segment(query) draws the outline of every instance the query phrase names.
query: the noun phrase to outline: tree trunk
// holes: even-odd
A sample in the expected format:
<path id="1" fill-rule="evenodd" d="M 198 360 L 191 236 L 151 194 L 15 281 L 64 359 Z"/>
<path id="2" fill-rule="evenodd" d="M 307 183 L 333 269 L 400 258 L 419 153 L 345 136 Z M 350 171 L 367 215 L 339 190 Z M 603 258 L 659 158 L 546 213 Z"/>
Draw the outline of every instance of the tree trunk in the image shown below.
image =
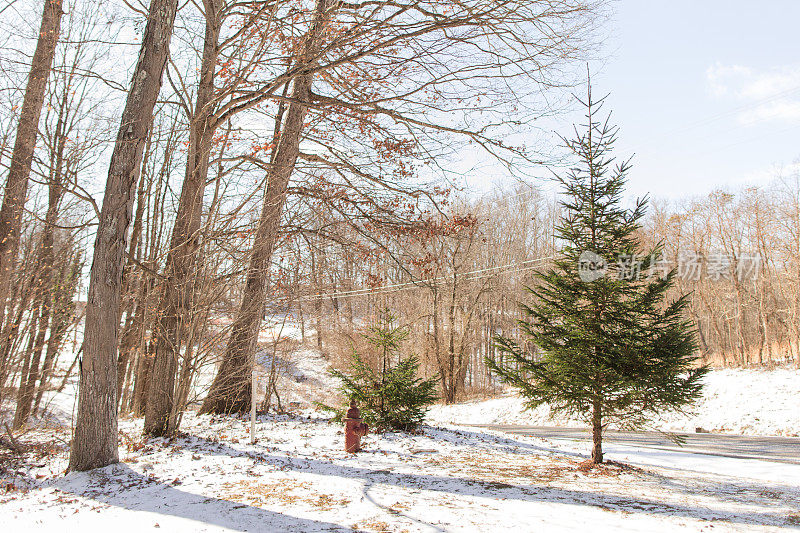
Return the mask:
<path id="1" fill-rule="evenodd" d="M 49 308 L 43 303 L 34 310 L 38 317 L 31 329 L 28 350 L 26 355 L 27 371 L 23 370 L 17 397 L 17 402 L 13 424 L 13 429 L 18 430 L 23 426 L 30 412 L 35 390 L 35 385 L 39 378 L 40 364 L 49 317 Z"/>
<path id="2" fill-rule="evenodd" d="M 177 0 L 152 0 L 138 60 L 133 77 L 111 161 L 98 227 L 90 278 L 84 337 L 84 355 L 80 369 L 80 387 L 77 418 L 70 459 L 69 469 L 79 471 L 102 467 L 118 461 L 117 438 L 116 371 L 122 274 L 128 229 L 132 213 L 135 187 L 148 131 L 152 123 L 153 111 L 160 90 L 177 8 Z"/>
<path id="3" fill-rule="evenodd" d="M 458 369 L 456 362 L 455 336 L 456 336 L 455 318 L 456 312 L 457 282 L 457 270 L 454 264 L 452 281 L 453 283 L 448 310 L 448 386 L 449 390 L 448 395 L 449 401 L 446 403 L 454 403 L 457 397 Z"/>
<path id="4" fill-rule="evenodd" d="M 315 286 L 316 296 L 314 299 L 314 307 L 317 349 L 321 354 L 323 351 L 322 324 L 323 302 L 320 270 L 321 266 L 317 259 L 313 246 L 309 254 L 310 258 L 312 275 Z"/>
<path id="5" fill-rule="evenodd" d="M 117 371 L 117 392 L 116 396 L 118 409 L 120 408 L 121 402 L 121 398 L 128 368 L 131 363 L 131 356 L 133 347 L 135 342 L 134 319 L 134 312 L 129 309 L 122 332 L 120 343 L 118 350 Z"/>
<path id="6" fill-rule="evenodd" d="M 66 331 L 75 318 L 73 301 L 79 275 L 79 255 L 71 248 L 63 255 L 57 256 L 54 249 L 55 239 L 55 225 L 58 219 L 61 200 L 64 194 L 63 186 L 66 144 L 68 140 L 63 119 L 68 99 L 65 94 L 62 104 L 61 114 L 56 127 L 57 149 L 52 159 L 49 183 L 48 211 L 46 215 L 43 242 L 45 255 L 44 259 L 42 288 L 47 313 L 40 325 L 41 338 L 37 346 L 39 352 L 43 348 L 45 329 L 49 328 L 49 335 L 45 357 L 39 378 L 39 386 L 35 396 L 32 412 L 36 414 Z"/>
<path id="7" fill-rule="evenodd" d="M 251 406 L 250 364 L 256 349 L 258 332 L 265 304 L 267 280 L 272 253 L 277 237 L 289 179 L 299 153 L 299 144 L 306 107 L 302 102 L 306 102 L 309 96 L 311 80 L 310 76 L 302 75 L 295 79 L 291 97 L 292 101 L 287 112 L 284 126 L 269 175 L 267 188 L 248 270 L 246 285 L 239 311 L 233 325 L 223 361 L 201 410 L 204 413 L 221 413 L 246 412 Z"/>
<path id="8" fill-rule="evenodd" d="M 444 403 L 448 405 L 454 403 L 454 399 L 450 393 L 450 389 L 448 385 L 447 368 L 446 360 L 442 357 L 441 340 L 441 333 L 439 303 L 440 301 L 438 288 L 432 287 L 433 297 L 433 309 L 432 314 L 434 347 L 441 385 Z"/>
<path id="9" fill-rule="evenodd" d="M 42 242 L 37 277 L 34 290 L 39 294 L 35 298 L 36 303 L 34 306 L 32 324 L 30 334 L 30 342 L 29 349 L 26 355 L 27 371 L 23 371 L 18 392 L 16 409 L 13 424 L 13 429 L 18 429 L 23 426 L 30 412 L 35 390 L 35 385 L 39 378 L 41 356 L 44 348 L 46 334 L 50 319 L 50 304 L 51 300 L 49 296 L 49 287 L 45 287 L 51 275 L 52 270 L 46 266 L 48 260 L 45 256 L 52 252 L 52 233 L 46 230 Z"/>
<path id="10" fill-rule="evenodd" d="M 143 415 L 146 401 L 146 375 L 151 358 L 146 352 L 146 344 L 144 340 L 145 323 L 149 315 L 148 310 L 152 302 L 152 295 L 154 283 L 153 276 L 147 272 L 143 272 L 135 298 L 136 302 L 133 311 L 133 316 L 131 322 L 126 324 L 120 345 L 120 357 L 127 357 L 130 368 L 131 381 L 133 381 L 133 389 L 128 395 L 128 403 L 118 402 L 120 412 L 130 412 L 137 416 Z"/>
<path id="11" fill-rule="evenodd" d="M 28 281 L 28 265 L 21 267 L 18 276 L 14 276 L 16 280 L 11 298 L 8 303 L 7 314 L 0 336 L 0 401 L 2 401 L 2 393 L 10 374 L 14 378 L 13 354 L 20 337 L 20 325 L 22 324 L 25 311 L 29 309 L 29 305 L 34 291 L 32 290 L 33 280 Z"/>
<path id="12" fill-rule="evenodd" d="M 56 313 L 51 317 L 50 335 L 47 342 L 47 348 L 39 385 L 36 395 L 32 411 L 35 415 L 39 410 L 43 395 L 46 389 L 62 343 L 67 330 L 71 322 L 70 317 L 64 316 L 60 316 Z"/>
<path id="13" fill-rule="evenodd" d="M 595 398 L 593 401 L 592 412 L 592 432 L 593 444 L 591 458 L 594 464 L 598 464 L 603 463 L 602 438 L 602 434 L 603 430 L 602 425 L 602 408 L 599 398 Z"/>
<path id="14" fill-rule="evenodd" d="M 23 356 L 20 380 L 20 385 L 18 389 L 18 406 L 13 423 L 13 429 L 18 430 L 22 425 L 20 419 L 19 412 L 20 398 L 24 393 L 26 386 L 26 382 L 31 370 L 33 346 L 35 337 L 35 332 L 38 321 L 38 315 L 39 307 L 35 306 L 30 321 L 29 326 L 30 330 L 30 334 L 28 338 L 28 344 Z"/>
<path id="15" fill-rule="evenodd" d="M 38 125 L 45 96 L 46 88 L 53 60 L 59 34 L 62 14 L 62 0 L 45 0 L 39 36 L 33 57 L 16 134 L 15 146 L 12 154 L 2 207 L 0 211 L 0 317 L 4 313 L 5 305 L 8 294 L 12 268 L 18 252 L 23 210 L 38 132 Z"/>
<path id="16" fill-rule="evenodd" d="M 170 423 L 174 402 L 176 370 L 182 344 L 191 319 L 198 250 L 200 245 L 200 231 L 204 189 L 207 179 L 210 153 L 215 129 L 212 123 L 211 110 L 214 93 L 214 77 L 218 53 L 219 21 L 219 6 L 214 7 L 214 2 L 206 2 L 207 9 L 204 47 L 201 70 L 201 75 L 190 132 L 187 166 L 167 260 L 166 273 L 157 315 L 156 342 L 156 351 L 146 405 L 144 431 L 147 435 L 160 436 L 171 434 L 176 428 Z"/>
<path id="17" fill-rule="evenodd" d="M 132 277 L 136 267 L 134 259 L 141 260 L 141 251 L 140 242 L 142 237 L 146 204 L 145 193 L 149 191 L 149 184 L 145 183 L 147 165 L 151 154 L 153 138 L 151 134 L 147 140 L 139 180 L 136 199 L 136 212 L 130 238 L 128 256 L 123 272 L 122 287 L 123 303 L 121 313 L 126 315 L 125 325 L 122 330 L 120 344 L 118 348 L 117 381 L 117 399 L 118 409 L 120 408 L 122 392 L 128 375 L 131 362 L 132 349 L 135 343 L 134 313 L 142 305 L 141 296 L 144 283 L 140 274 L 135 280 Z M 135 285 L 134 280 L 138 283 L 138 289 Z"/>
<path id="18" fill-rule="evenodd" d="M 140 355 L 137 362 L 136 377 L 130 410 L 134 416 L 143 416 L 145 413 L 149 386 L 152 370 L 154 358 L 154 344 L 152 341 L 145 344 L 145 349 Z"/>

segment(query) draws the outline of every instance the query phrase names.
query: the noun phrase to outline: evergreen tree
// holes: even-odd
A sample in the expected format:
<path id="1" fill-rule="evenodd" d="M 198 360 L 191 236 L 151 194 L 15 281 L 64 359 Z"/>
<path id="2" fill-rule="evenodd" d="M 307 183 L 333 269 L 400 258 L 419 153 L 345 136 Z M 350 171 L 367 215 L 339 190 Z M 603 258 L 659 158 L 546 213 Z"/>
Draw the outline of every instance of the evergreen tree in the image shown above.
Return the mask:
<path id="1" fill-rule="evenodd" d="M 377 368 L 371 367 L 358 352 L 354 351 L 351 358 L 350 368 L 345 372 L 334 370 L 330 372 L 342 382 L 341 391 L 351 400 L 358 402 L 363 419 L 378 430 L 391 429 L 406 431 L 414 431 L 423 421 L 427 406 L 436 401 L 436 377 L 425 380 L 418 376 L 419 360 L 413 355 L 404 358 L 400 356 L 401 344 L 409 336 L 406 328 L 395 325 L 395 317 L 387 310 L 382 313 L 376 324 L 370 327 L 364 337 L 377 351 Z"/>
<path id="2" fill-rule="evenodd" d="M 677 270 L 663 267 L 661 244 L 643 253 L 638 236 L 648 200 L 640 199 L 630 211 L 620 206 L 630 161 L 617 163 L 611 154 L 618 128 L 596 118 L 603 101 L 593 102 L 590 87 L 585 103 L 587 121 L 581 133 L 576 126 L 574 140 L 562 139 L 580 164 L 557 178 L 564 192 L 563 216 L 557 232 L 563 246 L 552 267 L 536 274 L 538 283 L 530 290 L 534 303 L 522 306 L 525 317 L 519 324 L 524 335 L 537 347 L 532 353 L 510 339 L 498 335 L 496 342 L 502 356 L 500 360 L 486 360 L 491 369 L 505 382 L 519 389 L 530 409 L 545 403 L 554 411 L 580 417 L 591 424 L 593 436 L 592 462 L 603 463 L 602 432 L 610 421 L 627 428 L 639 428 L 655 414 L 685 408 L 701 395 L 701 380 L 707 369 L 696 364 L 696 345 L 694 328 L 684 317 L 688 296 L 667 302 L 666 293 L 673 285 Z"/>

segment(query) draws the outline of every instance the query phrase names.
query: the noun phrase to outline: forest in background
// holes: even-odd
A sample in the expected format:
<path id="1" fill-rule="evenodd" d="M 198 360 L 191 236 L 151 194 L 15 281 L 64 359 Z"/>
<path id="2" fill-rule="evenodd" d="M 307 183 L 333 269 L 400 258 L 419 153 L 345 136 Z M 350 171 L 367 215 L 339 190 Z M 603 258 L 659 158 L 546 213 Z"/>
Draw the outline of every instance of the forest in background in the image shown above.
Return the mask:
<path id="1" fill-rule="evenodd" d="M 496 357 L 493 340 L 497 334 L 519 338 L 516 321 L 522 317 L 518 302 L 531 302 L 526 288 L 534 284 L 533 270 L 545 269 L 560 245 L 552 236 L 559 219 L 558 198 L 534 188 L 522 187 L 477 200 L 457 202 L 433 222 L 430 231 L 409 240 L 406 236 L 388 239 L 380 248 L 393 253 L 390 260 L 378 256 L 356 268 L 352 263 L 353 243 L 324 242 L 305 251 L 318 259 L 306 262 L 291 278 L 304 280 L 286 287 L 286 301 L 295 301 L 294 316 L 314 329 L 310 336 L 322 350 L 345 357 L 365 318 L 385 307 L 395 310 L 410 327 L 409 351 L 420 355 L 429 375 L 439 374 L 444 399 L 449 402 L 471 395 L 498 391 L 483 359 Z M 691 318 L 696 327 L 703 361 L 717 367 L 770 367 L 800 363 L 800 314 L 800 269 L 798 263 L 800 216 L 800 178 L 794 176 L 777 180 L 769 188 L 746 188 L 736 192 L 715 191 L 706 197 L 679 201 L 652 201 L 641 240 L 648 245 L 664 243 L 663 267 L 679 270 L 672 298 L 691 293 Z M 337 261 L 341 267 L 330 269 L 325 266 Z"/>

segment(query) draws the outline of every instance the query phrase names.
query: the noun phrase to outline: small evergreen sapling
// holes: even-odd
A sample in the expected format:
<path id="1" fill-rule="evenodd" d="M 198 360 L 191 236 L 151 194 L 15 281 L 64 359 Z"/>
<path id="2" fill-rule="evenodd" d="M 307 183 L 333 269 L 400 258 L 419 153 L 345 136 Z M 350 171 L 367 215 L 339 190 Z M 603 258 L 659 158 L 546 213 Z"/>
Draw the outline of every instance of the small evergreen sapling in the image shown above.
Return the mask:
<path id="1" fill-rule="evenodd" d="M 592 427 L 593 439 L 592 462 L 603 463 L 602 432 L 610 421 L 627 428 L 642 427 L 652 415 L 685 408 L 701 396 L 702 378 L 708 369 L 696 365 L 696 345 L 694 328 L 684 317 L 688 301 L 686 295 L 668 303 L 666 293 L 672 287 L 677 271 L 659 272 L 661 246 L 644 252 L 637 237 L 648 200 L 640 199 L 631 211 L 620 207 L 630 161 L 615 164 L 611 152 L 618 129 L 595 118 L 603 102 L 593 103 L 590 88 L 586 102 L 580 102 L 587 108 L 585 131 L 564 142 L 580 163 L 558 179 L 564 191 L 563 217 L 557 232 L 563 246 L 551 269 L 535 273 L 538 283 L 530 289 L 534 303 L 522 306 L 525 317 L 519 324 L 522 331 L 537 348 L 533 354 L 509 338 L 498 336 L 495 341 L 503 357 L 498 360 L 487 359 L 488 366 L 505 382 L 519 389 L 529 409 L 548 403 L 553 411 L 584 418 Z"/>
<path id="2" fill-rule="evenodd" d="M 428 406 L 436 401 L 436 377 L 425 380 L 418 376 L 420 361 L 413 355 L 404 358 L 399 355 L 402 342 L 408 337 L 407 328 L 395 326 L 395 317 L 388 311 L 384 311 L 377 322 L 363 337 L 378 351 L 378 369 L 372 368 L 357 351 L 353 351 L 349 368 L 346 372 L 332 370 L 331 374 L 341 380 L 341 391 L 350 400 L 356 401 L 366 422 L 378 430 L 391 429 L 405 431 L 415 431 L 422 422 Z"/>

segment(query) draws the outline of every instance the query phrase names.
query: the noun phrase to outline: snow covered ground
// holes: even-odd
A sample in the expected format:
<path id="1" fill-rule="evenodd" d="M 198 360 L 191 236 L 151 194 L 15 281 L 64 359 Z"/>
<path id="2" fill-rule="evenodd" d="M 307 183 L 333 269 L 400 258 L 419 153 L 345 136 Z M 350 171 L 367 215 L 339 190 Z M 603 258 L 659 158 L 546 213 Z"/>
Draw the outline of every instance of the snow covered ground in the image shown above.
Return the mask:
<path id="1" fill-rule="evenodd" d="M 22 457 L 0 449 L 0 522 L 3 531 L 125 532 L 130 531 L 426 531 L 618 531 L 765 531 L 800 527 L 800 465 L 699 455 L 609 443 L 604 446 L 608 460 L 618 462 L 588 471 L 583 463 L 589 443 L 546 440 L 447 426 L 451 424 L 571 424 L 548 419 L 546 409 L 522 414 L 520 398 L 512 397 L 431 409 L 428 426 L 418 435 L 385 434 L 367 436 L 363 453 L 351 455 L 344 453 L 342 429 L 309 410 L 309 399 L 327 399 L 336 385 L 326 372 L 328 360 L 314 349 L 300 344 L 297 331 L 285 328 L 281 334 L 296 343 L 271 352 L 269 337 L 258 360 L 266 372 L 274 354 L 282 369 L 280 388 L 284 406 L 296 401 L 295 414 L 260 416 L 257 426 L 258 443 L 250 446 L 249 421 L 233 417 L 184 416 L 181 436 L 169 441 L 141 437 L 142 420 L 121 419 L 120 464 L 91 472 L 65 474 L 77 382 L 72 379 L 61 393 L 48 395 L 49 414 L 19 439 L 29 445 Z M 800 393 L 800 373 L 792 370 L 765 371 L 725 370 L 711 373 L 699 416 L 661 420 L 662 429 L 693 431 L 698 425 L 709 430 L 784 435 L 796 434 L 800 426 L 796 403 Z"/>
<path id="2" fill-rule="evenodd" d="M 741 369 L 712 370 L 706 378 L 703 397 L 691 414 L 671 414 L 653 422 L 652 428 L 668 431 L 693 433 L 698 428 L 708 431 L 750 435 L 783 436 L 800 436 L 800 370 L 792 369 L 763 370 Z M 583 422 L 558 416 L 550 418 L 550 409 L 545 405 L 534 410 L 524 411 L 522 398 L 512 394 L 500 398 L 446 406 L 435 406 L 429 413 L 428 422 L 442 424 L 510 424 L 583 427 Z"/>
<path id="3" fill-rule="evenodd" d="M 56 531 L 88 533 L 94 531 L 444 531 L 671 531 L 675 530 L 756 531 L 800 527 L 800 466 L 709 457 L 608 445 L 609 457 L 630 466 L 614 464 L 586 471 L 574 444 L 553 444 L 544 440 L 426 427 L 421 435 L 388 434 L 366 437 L 364 453 L 345 454 L 340 426 L 317 418 L 274 416 L 259 418 L 256 445 L 249 445 L 249 424 L 243 419 L 188 415 L 184 420 L 184 434 L 170 442 L 160 439 L 142 440 L 140 420 L 121 421 L 120 464 L 87 473 L 62 474 L 67 464 L 68 429 L 38 429 L 25 437 L 43 444 L 22 459 L 7 460 L 0 504 L 0 521 L 9 532 Z"/>

